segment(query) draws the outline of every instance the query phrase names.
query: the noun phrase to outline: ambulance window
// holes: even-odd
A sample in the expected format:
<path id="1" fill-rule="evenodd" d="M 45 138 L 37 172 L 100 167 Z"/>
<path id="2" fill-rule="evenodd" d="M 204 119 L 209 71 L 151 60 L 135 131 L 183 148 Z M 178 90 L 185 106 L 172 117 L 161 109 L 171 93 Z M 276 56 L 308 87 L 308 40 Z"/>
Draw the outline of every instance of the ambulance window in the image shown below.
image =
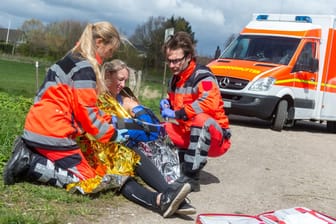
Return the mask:
<path id="1" fill-rule="evenodd" d="M 220 58 L 231 58 L 247 60 L 267 62 L 271 63 L 288 64 L 288 63 L 292 56 L 299 43 L 300 39 L 294 38 L 282 37 L 251 35 L 240 35 L 238 38 L 231 42 L 231 44 L 226 48 Z"/>
<path id="2" fill-rule="evenodd" d="M 240 37 L 236 39 L 225 49 L 225 50 L 221 56 L 221 58 L 236 58 L 240 59 L 245 57 L 246 53 L 249 43 L 249 38 Z"/>
<path id="3" fill-rule="evenodd" d="M 242 39 L 237 46 L 236 55 L 237 58 L 244 58 L 246 54 L 248 48 L 249 40 L 250 39 Z"/>
<path id="4" fill-rule="evenodd" d="M 314 66 L 316 59 L 315 60 L 316 50 L 316 43 L 312 42 L 308 42 L 310 43 L 306 43 L 306 44 L 302 50 L 298 58 L 297 63 L 296 62 L 293 72 L 302 71 L 314 72 Z"/>

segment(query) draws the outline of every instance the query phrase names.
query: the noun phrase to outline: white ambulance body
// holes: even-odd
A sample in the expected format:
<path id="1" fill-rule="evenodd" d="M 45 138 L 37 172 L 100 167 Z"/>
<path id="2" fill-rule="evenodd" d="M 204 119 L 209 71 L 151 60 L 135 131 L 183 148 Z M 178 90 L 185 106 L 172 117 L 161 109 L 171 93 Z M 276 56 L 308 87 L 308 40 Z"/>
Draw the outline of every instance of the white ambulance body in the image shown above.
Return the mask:
<path id="1" fill-rule="evenodd" d="M 219 58 L 209 63 L 209 67 L 217 77 L 227 113 L 256 117 L 272 121 L 272 129 L 280 131 L 285 126 L 294 125 L 296 120 L 326 121 L 328 130 L 336 133 L 336 44 L 335 15 L 301 15 L 279 14 L 267 14 L 253 14 L 253 18 L 234 41 L 225 49 Z"/>

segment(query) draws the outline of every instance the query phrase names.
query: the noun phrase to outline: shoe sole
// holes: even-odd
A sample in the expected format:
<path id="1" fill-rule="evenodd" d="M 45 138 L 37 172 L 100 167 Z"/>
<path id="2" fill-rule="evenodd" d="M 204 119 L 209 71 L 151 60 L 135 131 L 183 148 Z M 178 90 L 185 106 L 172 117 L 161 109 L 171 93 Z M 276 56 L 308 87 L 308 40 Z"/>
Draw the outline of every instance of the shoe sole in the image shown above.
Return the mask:
<path id="1" fill-rule="evenodd" d="M 3 180 L 5 185 L 13 185 L 15 182 L 13 175 L 13 173 L 9 171 L 7 165 L 4 167 Z"/>
<path id="2" fill-rule="evenodd" d="M 175 213 L 175 212 L 178 208 L 185 198 L 191 191 L 191 187 L 189 183 L 185 184 L 184 184 L 177 196 L 174 199 L 171 203 L 170 205 L 164 213 L 163 216 L 165 218 L 170 216 Z"/>
<path id="3" fill-rule="evenodd" d="M 179 215 L 191 215 L 196 214 L 196 209 L 192 208 L 188 209 L 177 209 L 175 213 Z"/>

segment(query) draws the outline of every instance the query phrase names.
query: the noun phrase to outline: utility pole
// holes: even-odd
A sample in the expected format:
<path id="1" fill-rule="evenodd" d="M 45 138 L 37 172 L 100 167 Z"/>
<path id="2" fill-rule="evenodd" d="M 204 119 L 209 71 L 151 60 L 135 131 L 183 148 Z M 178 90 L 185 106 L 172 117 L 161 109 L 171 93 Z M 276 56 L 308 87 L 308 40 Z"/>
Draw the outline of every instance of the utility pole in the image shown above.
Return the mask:
<path id="1" fill-rule="evenodd" d="M 165 60 L 164 65 L 164 72 L 162 84 L 163 86 L 162 91 L 161 98 L 164 98 L 165 87 L 166 77 L 167 63 Z M 174 35 L 174 28 L 167 28 L 165 31 L 164 43 L 166 43 L 171 35 Z"/>
<path id="2" fill-rule="evenodd" d="M 8 44 L 9 39 L 9 35 L 11 22 L 9 19 L 7 34 L 6 39 L 6 44 Z"/>

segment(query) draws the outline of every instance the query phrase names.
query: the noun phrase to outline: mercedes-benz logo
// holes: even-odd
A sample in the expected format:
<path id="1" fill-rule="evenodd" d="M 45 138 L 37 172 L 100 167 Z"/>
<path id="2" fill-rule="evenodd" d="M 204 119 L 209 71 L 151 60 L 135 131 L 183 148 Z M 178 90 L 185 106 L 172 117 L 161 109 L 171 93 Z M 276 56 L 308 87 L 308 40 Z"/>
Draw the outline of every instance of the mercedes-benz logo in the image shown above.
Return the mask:
<path id="1" fill-rule="evenodd" d="M 224 77 L 224 78 L 220 80 L 220 86 L 224 88 L 225 87 L 227 87 L 230 83 L 230 79 L 228 77 Z"/>

